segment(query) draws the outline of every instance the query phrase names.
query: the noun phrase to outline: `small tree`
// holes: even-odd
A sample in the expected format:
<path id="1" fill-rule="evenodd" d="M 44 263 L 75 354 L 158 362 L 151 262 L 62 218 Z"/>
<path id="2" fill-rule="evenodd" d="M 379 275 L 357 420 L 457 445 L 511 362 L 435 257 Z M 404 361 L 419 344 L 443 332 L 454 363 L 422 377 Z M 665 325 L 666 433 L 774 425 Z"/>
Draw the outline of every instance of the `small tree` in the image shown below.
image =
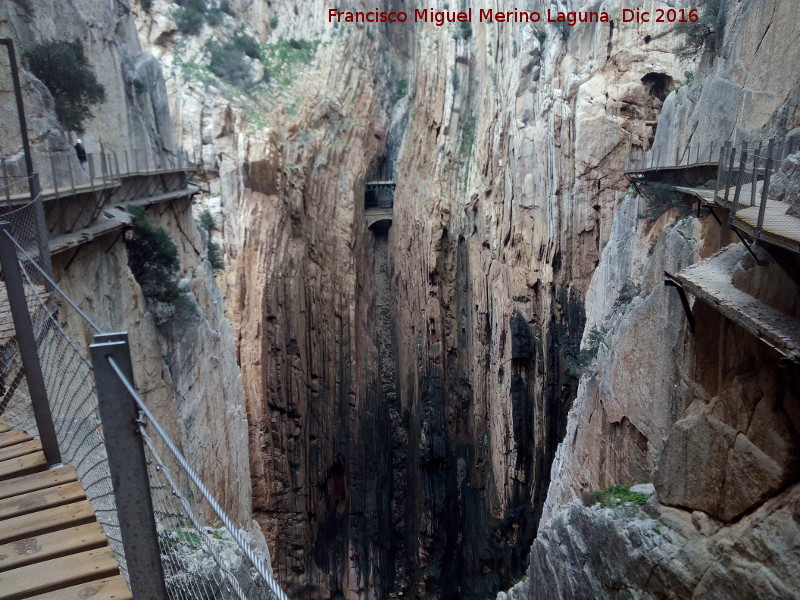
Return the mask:
<path id="1" fill-rule="evenodd" d="M 133 206 L 128 208 L 133 217 L 132 233 L 126 241 L 129 266 L 135 278 L 140 285 L 145 296 L 159 301 L 174 304 L 181 300 L 185 293 L 178 284 L 177 277 L 180 266 L 177 247 L 164 229 L 152 223 L 146 218 L 144 208 Z"/>
<path id="2" fill-rule="evenodd" d="M 83 133 L 85 121 L 93 117 L 90 107 L 105 100 L 105 88 L 98 81 L 85 55 L 80 41 L 76 40 L 74 42 L 54 41 L 43 42 L 26 51 L 24 55 L 29 69 L 49 90 L 55 101 L 56 115 L 65 129 Z"/>
<path id="3" fill-rule="evenodd" d="M 200 32 L 207 17 L 207 8 L 205 0 L 179 0 L 179 7 L 175 13 L 175 20 L 179 31 L 186 35 L 196 35 Z"/>
<path id="4" fill-rule="evenodd" d="M 703 49 L 709 41 L 714 42 L 716 38 L 717 26 L 721 4 L 721 0 L 705 0 L 702 4 L 702 14 L 698 21 L 681 23 L 676 24 L 673 31 L 684 36 L 684 41 L 674 49 L 675 54 L 682 59 L 691 58 Z"/>

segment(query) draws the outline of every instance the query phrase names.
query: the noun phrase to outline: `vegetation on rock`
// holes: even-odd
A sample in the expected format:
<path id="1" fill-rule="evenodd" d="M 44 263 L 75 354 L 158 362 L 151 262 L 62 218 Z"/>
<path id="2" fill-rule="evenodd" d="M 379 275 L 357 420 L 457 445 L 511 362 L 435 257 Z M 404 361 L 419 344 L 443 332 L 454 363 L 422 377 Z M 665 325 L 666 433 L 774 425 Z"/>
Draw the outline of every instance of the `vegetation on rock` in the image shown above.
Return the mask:
<path id="1" fill-rule="evenodd" d="M 675 54 L 681 58 L 691 58 L 704 49 L 707 43 L 712 43 L 716 41 L 717 26 L 721 5 L 721 0 L 704 0 L 700 3 L 701 9 L 701 17 L 695 22 L 676 23 L 673 32 L 683 35 L 684 41 L 674 49 Z"/>
<path id="2" fill-rule="evenodd" d="M 201 213 L 199 220 L 199 226 L 203 229 L 207 231 L 208 235 L 207 247 L 208 253 L 208 259 L 212 267 L 215 271 L 224 269 L 224 264 L 222 247 L 211 239 L 211 230 L 215 228 L 215 224 L 214 219 L 209 210 L 207 209 Z"/>
<path id="3" fill-rule="evenodd" d="M 599 504 L 602 508 L 611 508 L 620 506 L 628 503 L 639 506 L 644 505 L 648 499 L 647 495 L 631 491 L 629 486 L 620 485 L 608 487 L 602 490 L 589 493 L 587 500 L 587 505 Z"/>
<path id="4" fill-rule="evenodd" d="M 65 129 L 83 133 L 85 121 L 92 118 L 91 106 L 103 102 L 105 98 L 105 87 L 97 81 L 96 76 L 87 59 L 80 41 L 76 40 L 74 42 L 56 41 L 41 42 L 24 53 L 28 68 L 49 90 L 55 101 L 56 115 Z"/>
<path id="5" fill-rule="evenodd" d="M 131 205 L 128 209 L 133 217 L 133 228 L 125 241 L 128 254 L 128 264 L 144 295 L 149 299 L 171 305 L 177 309 L 188 309 L 191 304 L 184 289 L 179 285 L 178 276 L 180 265 L 177 246 L 170 238 L 166 230 L 154 224 L 146 218 L 145 209 Z"/>

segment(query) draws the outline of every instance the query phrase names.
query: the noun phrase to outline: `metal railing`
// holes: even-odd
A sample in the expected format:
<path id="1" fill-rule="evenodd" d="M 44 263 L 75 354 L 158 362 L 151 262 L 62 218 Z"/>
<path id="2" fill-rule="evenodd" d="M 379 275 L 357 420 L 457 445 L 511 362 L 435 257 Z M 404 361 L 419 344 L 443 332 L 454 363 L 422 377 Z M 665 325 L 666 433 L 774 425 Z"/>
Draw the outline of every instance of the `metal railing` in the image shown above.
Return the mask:
<path id="1" fill-rule="evenodd" d="M 64 462 L 74 465 L 135 598 L 167 598 L 171 600 L 288 599 L 272 576 L 263 554 L 251 545 L 249 536 L 227 515 L 140 396 L 134 386 L 127 333 L 106 333 L 53 281 L 48 254 L 38 251 L 47 230 L 41 231 L 42 199 L 40 194 L 33 201 L 10 214 L 12 222 L 0 222 L 0 260 L 16 334 L 0 343 L 0 422 L 39 436 L 49 464 Z M 58 310 L 68 308 L 95 333 L 88 357 L 83 345 L 75 342 L 62 324 L 67 316 Z"/>
<path id="2" fill-rule="evenodd" d="M 196 163 L 184 149 L 168 155 L 155 155 L 145 150 L 104 153 L 87 153 L 85 162 L 79 161 L 74 149 L 62 152 L 49 153 L 33 161 L 38 169 L 43 199 L 48 200 L 118 186 L 124 177 L 176 171 L 190 171 L 196 169 Z M 0 201 L 9 204 L 30 201 L 30 193 L 27 186 L 28 176 L 24 163 L 21 159 L 10 159 L 0 156 Z"/>
<path id="3" fill-rule="evenodd" d="M 729 220 L 732 225 L 758 239 L 764 239 L 772 235 L 779 229 L 784 238 L 794 240 L 796 245 L 800 245 L 800 225 L 796 224 L 794 219 L 785 215 L 788 204 L 775 199 L 770 199 L 770 186 L 774 178 L 780 171 L 784 160 L 788 155 L 800 150 L 800 140 L 770 140 L 753 143 L 744 142 L 738 147 L 726 142 L 721 149 L 715 194 L 715 201 L 730 210 Z M 769 227 L 765 227 L 765 222 L 768 217 L 770 222 Z"/>
<path id="4" fill-rule="evenodd" d="M 632 173 L 653 170 L 672 169 L 697 165 L 715 165 L 720 145 L 716 142 L 712 141 L 706 144 L 696 143 L 683 148 L 677 147 L 675 153 L 662 152 L 660 147 L 656 150 L 651 149 L 647 151 L 640 149 L 631 152 L 626 160 L 625 173 Z"/>

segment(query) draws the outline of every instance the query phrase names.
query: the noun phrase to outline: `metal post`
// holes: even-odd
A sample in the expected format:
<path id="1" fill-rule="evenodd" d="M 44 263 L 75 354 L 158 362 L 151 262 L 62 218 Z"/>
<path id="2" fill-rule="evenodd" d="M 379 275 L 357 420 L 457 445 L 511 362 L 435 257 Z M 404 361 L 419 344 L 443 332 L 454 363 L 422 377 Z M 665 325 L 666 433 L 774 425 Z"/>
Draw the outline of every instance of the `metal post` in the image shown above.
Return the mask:
<path id="1" fill-rule="evenodd" d="M 101 142 L 100 146 L 101 150 L 100 154 L 101 162 L 101 178 L 104 189 L 107 184 L 107 169 L 108 171 L 107 162 L 107 158 L 104 152 L 103 144 Z"/>
<path id="2" fill-rule="evenodd" d="M 49 154 L 49 159 L 51 170 L 51 175 L 53 182 L 53 186 L 56 198 L 60 198 L 58 189 L 56 171 L 53 156 L 52 154 Z M 31 200 L 35 199 L 32 196 Z"/>
<path id="3" fill-rule="evenodd" d="M 118 156 L 115 150 L 113 153 L 114 165 L 116 169 L 116 181 L 121 181 L 121 176 L 118 157 Z"/>
<path id="4" fill-rule="evenodd" d="M 74 194 L 75 191 L 75 180 L 72 168 L 72 161 L 71 156 L 68 156 L 67 162 L 70 180 L 71 189 Z"/>
<path id="5" fill-rule="evenodd" d="M 125 149 L 124 152 L 125 163 L 126 169 L 126 175 L 130 175 L 130 169 L 129 158 L 127 149 Z"/>
<path id="6" fill-rule="evenodd" d="M 137 150 L 133 150 L 134 163 L 134 167 L 137 174 L 138 174 L 139 170 L 138 163 L 138 152 Z"/>
<path id="7" fill-rule="evenodd" d="M 724 202 L 727 206 L 729 200 L 730 182 L 730 177 L 733 170 L 736 152 L 736 148 L 731 145 L 728 160 L 728 167 L 726 171 L 725 183 L 725 187 Z"/>
<path id="8" fill-rule="evenodd" d="M 11 201 L 10 196 L 10 185 L 7 170 L 7 166 L 5 158 L 1 158 L 0 161 L 2 164 L 3 177 L 6 199 L 9 206 Z"/>
<path id="9" fill-rule="evenodd" d="M 737 176 L 736 188 L 733 203 L 730 214 L 730 220 L 732 220 L 737 211 L 741 190 L 742 182 L 748 155 L 748 143 L 745 141 L 742 146 L 742 151 L 740 155 L 740 159 L 739 168 Z"/>
<path id="10" fill-rule="evenodd" d="M 4 45 L 7 47 L 16 102 L 21 139 L 24 154 L 26 170 L 26 174 L 29 178 L 29 189 L 31 198 L 35 197 L 31 177 L 33 173 L 33 167 L 25 117 L 23 101 L 13 40 L 9 38 L 0 38 L 0 45 Z"/>
<path id="11" fill-rule="evenodd" d="M 90 185 L 91 190 L 94 191 L 94 155 L 89 153 L 88 158 Z"/>
<path id="12" fill-rule="evenodd" d="M 37 234 L 37 247 L 39 255 L 39 266 L 47 273 L 52 274 L 52 269 L 49 242 L 49 233 L 46 222 L 41 196 L 40 182 L 38 173 L 34 173 L 31 178 L 32 186 L 35 196 L 32 200 Z M 48 292 L 53 290 L 52 284 L 46 279 L 42 282 Z"/>
<path id="13" fill-rule="evenodd" d="M 110 363 L 111 358 L 131 384 L 133 379 L 127 333 L 97 334 L 90 350 L 100 413 L 120 528 L 133 597 L 142 600 L 162 600 L 167 594 L 161 561 L 144 449 L 139 430 L 139 412 L 135 402 Z"/>
<path id="14" fill-rule="evenodd" d="M 758 164 L 761 152 L 763 142 L 759 140 L 759 144 L 753 155 L 753 171 L 751 188 L 751 200 L 750 205 L 751 207 L 755 205 L 756 187 L 758 179 Z"/>
<path id="15" fill-rule="evenodd" d="M 0 259 L 18 344 L 42 448 L 48 465 L 53 466 L 61 463 L 61 458 L 45 386 L 32 325 L 28 311 L 26 297 L 14 244 L 10 238 L 11 226 L 9 222 L 0 222 Z"/>
<path id="16" fill-rule="evenodd" d="M 712 140 L 710 144 L 709 151 L 709 156 L 708 161 L 709 163 L 712 162 L 714 145 L 714 141 Z"/>
<path id="17" fill-rule="evenodd" d="M 772 168 L 773 164 L 772 153 L 774 140 L 770 138 L 768 145 L 767 160 L 765 166 L 765 177 L 762 192 L 756 231 L 757 235 L 760 236 L 764 219 Z"/>

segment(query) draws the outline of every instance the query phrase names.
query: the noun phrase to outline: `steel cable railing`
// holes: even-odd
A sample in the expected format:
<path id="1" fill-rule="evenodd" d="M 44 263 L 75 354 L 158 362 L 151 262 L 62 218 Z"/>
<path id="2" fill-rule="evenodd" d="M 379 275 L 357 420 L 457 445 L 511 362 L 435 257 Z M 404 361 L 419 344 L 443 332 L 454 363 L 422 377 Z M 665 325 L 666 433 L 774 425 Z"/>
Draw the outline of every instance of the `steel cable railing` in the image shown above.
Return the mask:
<path id="1" fill-rule="evenodd" d="M 259 554 L 251 546 L 244 533 L 233 522 L 225 512 L 163 428 L 143 401 L 118 364 L 109 356 L 108 361 L 112 369 L 133 400 L 144 418 L 142 421 L 152 426 L 163 443 L 173 456 L 187 477 L 200 493 L 224 527 L 244 554 L 249 560 L 258 574 L 269 587 L 270 591 L 280 600 L 289 600 L 286 595 L 274 579 L 270 571 Z M 151 443 L 148 447 L 156 455 L 154 448 Z M 163 462 L 159 457 L 159 464 Z"/>
<path id="2" fill-rule="evenodd" d="M 74 466 L 123 573 L 133 588 L 125 548 L 125 528 L 121 526 L 118 498 L 112 485 L 112 472 L 104 429 L 108 429 L 97 392 L 97 374 L 84 349 L 74 341 L 65 328 L 66 316 L 58 311 L 68 306 L 83 320 L 88 328 L 103 337 L 101 327 L 53 280 L 48 253 L 42 249 L 41 196 L 33 202 L 4 215 L 13 224 L 0 226 L 0 247 L 4 243 L 14 251 L 47 396 L 54 434 L 63 461 Z M 159 443 L 168 449 L 180 469 L 179 479 L 171 473 L 152 439 L 142 430 L 147 464 L 144 491 L 152 503 L 158 540 L 155 556 L 166 576 L 166 595 L 172 600 L 257 600 L 276 597 L 282 600 L 288 598 L 273 578 L 261 552 L 251 547 L 248 535 L 237 527 L 221 507 L 136 392 L 132 383 L 112 360 L 112 367 L 136 405 L 144 423 L 158 434 Z M 13 330 L 0 345 L 0 421 L 12 427 L 37 434 L 37 422 Z M 214 514 L 221 526 L 205 525 L 200 516 Z"/>

